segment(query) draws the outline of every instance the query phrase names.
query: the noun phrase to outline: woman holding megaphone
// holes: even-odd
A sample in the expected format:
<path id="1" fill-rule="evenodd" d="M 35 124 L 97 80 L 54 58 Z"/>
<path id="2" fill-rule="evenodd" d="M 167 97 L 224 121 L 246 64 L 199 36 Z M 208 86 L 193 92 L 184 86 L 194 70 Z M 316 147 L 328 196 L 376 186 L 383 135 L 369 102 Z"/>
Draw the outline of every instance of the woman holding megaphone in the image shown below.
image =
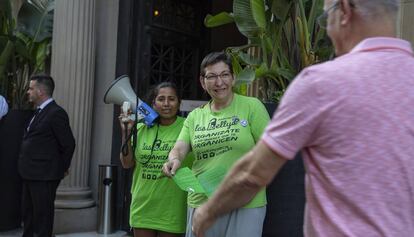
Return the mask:
<path id="1" fill-rule="evenodd" d="M 180 105 L 180 101 L 175 84 L 168 82 L 164 82 L 157 85 L 151 92 L 149 100 L 153 108 L 159 115 L 159 120 L 154 126 L 149 127 L 140 122 L 136 126 L 136 140 L 131 142 L 127 141 L 133 131 L 134 121 L 130 119 L 129 113 L 121 113 L 119 117 L 122 133 L 123 144 L 127 143 L 127 149 L 120 152 L 120 160 L 124 168 L 134 168 L 132 185 L 131 187 L 130 226 L 133 228 L 135 237 L 174 237 L 183 236 L 186 227 L 187 193 L 179 189 L 172 179 L 165 178 L 162 174 L 161 170 L 162 166 L 167 160 L 169 152 L 174 145 L 184 123 L 184 118 L 176 116 Z M 191 155 L 187 160 L 185 166 L 191 164 L 193 160 Z M 132 151 L 132 144 L 136 144 L 135 154 Z"/>

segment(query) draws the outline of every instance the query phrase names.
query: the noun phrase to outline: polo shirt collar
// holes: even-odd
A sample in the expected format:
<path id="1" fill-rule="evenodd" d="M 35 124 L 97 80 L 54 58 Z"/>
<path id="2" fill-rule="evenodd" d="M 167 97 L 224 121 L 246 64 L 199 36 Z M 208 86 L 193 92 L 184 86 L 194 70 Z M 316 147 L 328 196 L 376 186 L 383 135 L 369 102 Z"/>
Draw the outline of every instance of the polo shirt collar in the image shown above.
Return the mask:
<path id="1" fill-rule="evenodd" d="M 351 53 L 361 52 L 366 51 L 372 51 L 384 49 L 391 49 L 403 51 L 408 54 L 413 55 L 413 51 L 410 42 L 398 38 L 386 37 L 375 37 L 371 38 L 368 38 L 363 40 L 354 47 L 350 52 Z"/>

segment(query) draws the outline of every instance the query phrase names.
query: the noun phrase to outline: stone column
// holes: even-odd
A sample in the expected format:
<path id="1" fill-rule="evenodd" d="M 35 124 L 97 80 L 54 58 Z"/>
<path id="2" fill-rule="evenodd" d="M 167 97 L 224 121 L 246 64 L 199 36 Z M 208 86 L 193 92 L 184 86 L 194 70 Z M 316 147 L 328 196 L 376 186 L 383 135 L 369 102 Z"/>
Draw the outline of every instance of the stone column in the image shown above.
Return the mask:
<path id="1" fill-rule="evenodd" d="M 52 50 L 52 75 L 56 83 L 54 97 L 58 104 L 65 108 L 68 113 L 71 125 L 76 141 L 76 149 L 72 161 L 69 175 L 61 183 L 58 189 L 55 205 L 55 232 L 59 233 L 95 229 L 96 219 L 96 208 L 90 208 L 95 205 L 89 185 L 90 147 L 91 141 L 94 81 L 95 59 L 95 0 L 56 0 L 55 5 Z"/>
<path id="2" fill-rule="evenodd" d="M 414 20 L 414 0 L 401 0 L 401 4 L 398 24 L 398 36 L 402 38 L 409 41 L 414 45 L 414 26 L 413 28 Z"/>

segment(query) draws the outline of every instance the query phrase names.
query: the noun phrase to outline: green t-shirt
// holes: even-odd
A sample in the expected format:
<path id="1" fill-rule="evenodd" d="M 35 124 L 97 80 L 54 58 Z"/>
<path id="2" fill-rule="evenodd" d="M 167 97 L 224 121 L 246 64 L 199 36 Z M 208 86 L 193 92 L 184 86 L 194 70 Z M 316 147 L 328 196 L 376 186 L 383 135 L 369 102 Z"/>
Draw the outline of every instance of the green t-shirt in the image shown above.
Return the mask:
<path id="1" fill-rule="evenodd" d="M 162 166 L 165 162 L 171 149 L 174 145 L 182 127 L 184 122 L 183 117 L 177 117 L 177 119 L 173 124 L 168 126 L 156 125 L 150 128 L 142 124 L 137 125 L 138 134 L 135 155 L 135 165 L 131 190 L 132 197 L 130 209 L 130 226 L 137 228 L 145 228 L 159 230 L 174 233 L 184 233 L 186 228 L 187 193 L 179 189 L 172 179 L 162 176 Z M 193 159 L 192 153 L 186 159 L 182 166 L 187 166 L 192 163 Z"/>
<path id="2" fill-rule="evenodd" d="M 189 114 L 185 122 L 178 139 L 190 144 L 195 158 L 192 168 L 194 175 L 200 178 L 204 176 L 208 173 L 222 174 L 219 180 L 208 185 L 214 185 L 216 189 L 224 176 L 234 163 L 252 148 L 259 140 L 264 130 L 270 119 L 268 114 L 264 106 L 258 99 L 235 94 L 232 102 L 229 106 L 222 110 L 217 112 L 212 112 L 209 103 L 201 108 L 197 108 Z M 194 208 L 198 207 L 207 200 L 207 195 L 198 193 L 189 193 L 188 200 L 188 205 Z M 264 188 L 249 204 L 245 206 L 250 208 L 264 206 L 266 203 L 266 196 Z"/>

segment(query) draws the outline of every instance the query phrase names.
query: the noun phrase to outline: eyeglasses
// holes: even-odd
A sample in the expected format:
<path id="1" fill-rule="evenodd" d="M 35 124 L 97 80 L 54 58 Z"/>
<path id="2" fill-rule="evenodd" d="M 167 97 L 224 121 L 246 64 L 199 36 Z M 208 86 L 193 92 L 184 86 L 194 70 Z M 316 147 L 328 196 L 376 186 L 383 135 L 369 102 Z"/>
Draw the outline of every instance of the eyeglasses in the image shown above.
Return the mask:
<path id="1" fill-rule="evenodd" d="M 329 14 L 329 12 L 335 10 L 339 5 L 340 1 L 339 0 L 334 3 L 317 18 L 317 22 L 320 27 L 320 28 L 325 29 L 327 28 L 327 21 Z M 355 5 L 353 1 L 351 0 L 349 1 L 349 5 L 351 8 L 355 8 Z"/>
<path id="2" fill-rule="evenodd" d="M 221 78 L 223 80 L 227 80 L 231 78 L 232 78 L 232 74 L 231 73 L 226 71 L 227 72 L 223 72 L 219 75 L 213 74 L 208 75 L 204 77 L 207 81 L 214 81 L 218 79 L 219 78 Z"/>
<path id="3" fill-rule="evenodd" d="M 329 14 L 329 12 L 334 10 L 338 7 L 339 3 L 339 1 L 337 1 L 331 5 L 328 9 L 324 10 L 323 14 L 320 15 L 317 19 L 318 24 L 322 29 L 326 29 L 327 25 L 327 21 Z"/>

